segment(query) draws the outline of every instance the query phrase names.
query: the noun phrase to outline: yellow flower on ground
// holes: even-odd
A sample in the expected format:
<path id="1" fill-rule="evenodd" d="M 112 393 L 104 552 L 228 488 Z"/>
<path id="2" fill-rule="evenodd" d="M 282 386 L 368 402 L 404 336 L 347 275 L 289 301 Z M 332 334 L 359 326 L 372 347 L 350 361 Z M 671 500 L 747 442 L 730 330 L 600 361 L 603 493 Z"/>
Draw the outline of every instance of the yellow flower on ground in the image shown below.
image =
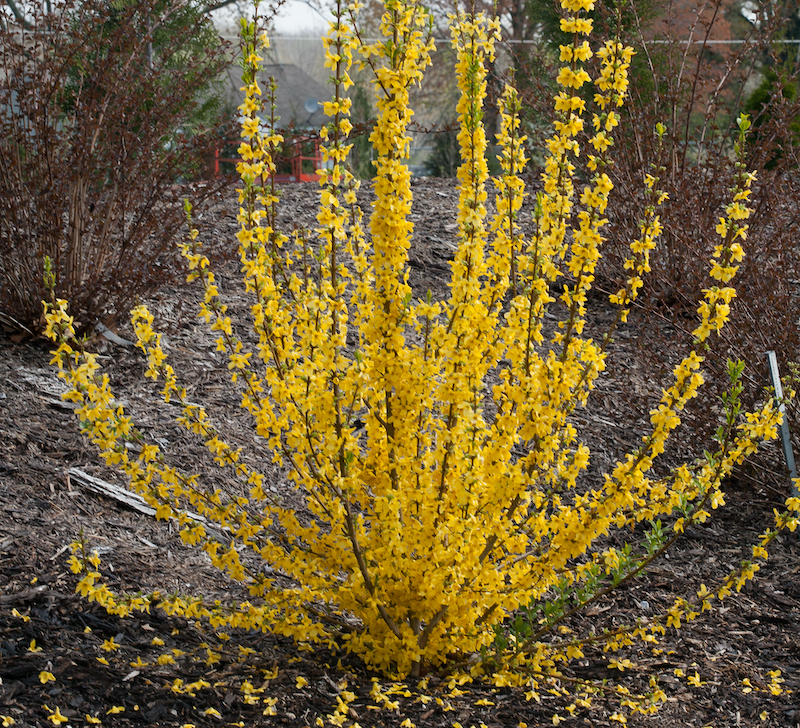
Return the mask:
<path id="1" fill-rule="evenodd" d="M 61 714 L 58 706 L 55 710 L 48 715 L 47 719 L 55 725 L 57 726 L 63 723 L 67 723 L 69 719 Z M 49 710 L 46 705 L 45 708 Z"/>
<path id="2" fill-rule="evenodd" d="M 696 687 L 706 686 L 707 682 L 700 679 L 699 672 L 695 671 L 694 675 L 690 675 L 687 679 L 688 683 Z"/>
<path id="3" fill-rule="evenodd" d="M 113 652 L 119 649 L 119 645 L 115 641 L 113 636 L 103 642 L 100 648 L 107 652 Z"/>

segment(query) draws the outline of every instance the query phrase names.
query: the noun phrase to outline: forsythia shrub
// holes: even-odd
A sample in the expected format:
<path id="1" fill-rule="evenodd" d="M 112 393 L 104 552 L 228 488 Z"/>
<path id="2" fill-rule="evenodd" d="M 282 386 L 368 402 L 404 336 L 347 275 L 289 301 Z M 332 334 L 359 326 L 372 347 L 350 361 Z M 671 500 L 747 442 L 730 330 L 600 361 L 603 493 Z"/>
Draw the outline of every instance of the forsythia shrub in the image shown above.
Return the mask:
<path id="1" fill-rule="evenodd" d="M 524 238 L 517 223 L 526 196 L 520 174 L 526 162 L 517 92 L 508 84 L 499 102 L 501 162 L 495 215 L 487 215 L 487 142 L 482 122 L 488 60 L 493 59 L 500 24 L 480 14 L 464 13 L 451 17 L 460 92 L 459 244 L 446 301 L 413 301 L 406 259 L 412 236 L 409 158 L 409 88 L 421 80 L 432 48 L 428 14 L 412 0 L 386 0 L 380 43 L 362 43 L 352 20 L 357 8 L 339 9 L 325 42 L 334 91 L 327 113 L 316 250 L 302 239 L 291 240 L 275 228 L 274 156 L 282 140 L 275 130 L 274 109 L 257 82 L 260 44 L 257 24 L 245 24 L 239 245 L 258 347 L 252 352 L 238 339 L 194 230 L 183 251 L 205 294 L 199 313 L 210 323 L 259 436 L 267 440 L 274 461 L 290 466 L 292 484 L 305 496 L 306 512 L 296 513 L 266 491 L 263 474 L 246 464 L 237 449 L 222 440 L 204 409 L 191 403 L 168 362 L 145 306 L 131 313 L 139 347 L 148 355 L 147 376 L 163 381 L 163 399 L 181 404 L 180 424 L 201 437 L 219 465 L 250 486 L 249 500 L 202 488 L 198 475 L 180 473 L 113 404 L 108 381 L 93 355 L 76 349 L 66 301 L 48 305 L 48 332 L 60 345 L 54 354 L 85 432 L 164 518 L 177 518 L 184 542 L 201 546 L 217 567 L 249 586 L 250 601 L 232 605 L 205 604 L 198 596 L 115 596 L 102 582 L 97 559 L 76 548 L 71 564 L 82 576 L 78 590 L 120 615 L 153 606 L 222 626 L 269 630 L 307 642 L 339 639 L 377 669 L 400 675 L 495 647 L 510 615 L 533 614 L 527 633 L 506 641 L 494 679 L 506 683 L 522 672 L 557 675 L 557 662 L 582 656 L 581 635 L 547 641 L 546 632 L 621 580 L 637 574 L 690 523 L 704 520 L 724 500 L 719 483 L 764 438 L 774 437 L 779 415 L 771 402 L 744 416 L 738 409 L 740 367 L 730 368 L 734 382 L 715 452 L 662 478 L 650 474 L 685 406 L 702 384 L 703 347 L 725 324 L 734 290 L 729 284 L 742 260 L 751 178 L 740 159 L 747 120 L 742 118 L 734 196 L 721 218 L 708 291 L 700 305 L 695 349 L 674 368 L 674 380 L 651 412 L 651 430 L 598 484 L 579 481 L 591 458 L 570 419 L 604 370 L 609 334 L 599 342 L 584 336 L 587 298 L 600 254 L 612 184 L 605 170 L 626 91 L 631 50 L 612 39 L 600 47 L 601 74 L 593 83 L 582 64 L 591 57 L 592 0 L 563 0 L 565 41 L 543 192 L 535 197 L 535 234 Z M 375 196 L 367 234 L 356 199 L 357 182 L 347 168 L 351 69 L 355 53 L 374 69 L 378 116 L 371 138 L 376 157 Z M 702 586 L 696 598 L 676 601 L 668 613 L 592 637 L 610 651 L 639 639 L 652 642 L 667 628 L 693 618 L 752 576 L 778 530 L 796 527 L 795 500 L 752 555 L 713 592 Z M 649 268 L 648 258 L 660 231 L 658 169 L 643 184 L 650 206 L 628 260 L 629 280 L 612 298 L 623 322 Z M 597 546 L 605 533 L 650 523 L 641 549 Z M 580 135 L 588 130 L 588 184 L 576 192 L 576 164 L 581 157 Z M 549 343 L 542 322 L 548 307 L 564 314 Z M 225 530 L 231 541 L 222 545 L 189 510 Z M 138 455 L 125 447 L 126 440 L 141 444 Z M 675 514 L 668 527 L 657 519 Z"/>

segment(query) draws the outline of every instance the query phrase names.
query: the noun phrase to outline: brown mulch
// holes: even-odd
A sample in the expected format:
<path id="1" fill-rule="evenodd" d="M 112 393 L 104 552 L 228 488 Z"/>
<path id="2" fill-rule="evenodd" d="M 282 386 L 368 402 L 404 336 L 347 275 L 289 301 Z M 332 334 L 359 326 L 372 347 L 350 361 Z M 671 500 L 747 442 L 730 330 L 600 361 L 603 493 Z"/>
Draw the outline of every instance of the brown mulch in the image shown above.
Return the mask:
<path id="1" fill-rule="evenodd" d="M 93 447 L 81 438 L 72 410 L 58 399 L 62 386 L 48 362 L 50 345 L 38 339 L 14 343 L 6 332 L 0 335 L 0 716 L 13 717 L 16 726 L 53 726 L 48 717 L 57 707 L 73 726 L 88 725 L 86 715 L 100 718 L 104 725 L 184 726 L 255 725 L 313 726 L 333 713 L 344 690 L 354 693 L 345 725 L 400 726 L 407 719 L 419 727 L 553 725 L 556 713 L 564 726 L 610 726 L 619 704 L 602 698 L 569 714 L 570 698 L 544 693 L 540 702 L 526 699 L 525 691 L 471 683 L 456 690 L 446 675 L 430 674 L 422 687 L 411 681 L 390 698 L 398 704 L 390 709 L 369 696 L 376 677 L 386 692 L 392 681 L 370 673 L 352 656 L 323 649 L 302 651 L 289 641 L 267 634 L 218 634 L 207 626 L 154 613 L 119 620 L 74 594 L 76 579 L 67 566 L 68 546 L 80 533 L 98 552 L 114 589 L 198 593 L 208 598 L 233 599 L 243 591 L 211 569 L 204 555 L 183 547 L 168 525 L 85 488 L 69 471 L 73 468 L 124 487 L 123 479 L 101 464 Z M 656 718 L 628 717 L 628 725 L 689 726 L 800 726 L 800 551 L 795 534 L 780 538 L 754 584 L 681 630 L 669 630 L 658 651 L 636 648 L 627 654 L 637 666 L 621 677 L 634 689 L 644 689 L 652 675 L 669 697 Z M 656 613 L 705 582 L 709 586 L 748 553 L 787 493 L 777 448 L 768 449 L 776 475 L 749 478 L 746 471 L 727 487 L 727 502 L 704 527 L 691 530 L 647 575 L 591 608 L 588 615 L 607 624 L 624 623 L 637 613 Z M 197 291 L 177 284 L 149 301 L 173 365 L 195 399 L 207 405 L 229 437 L 256 458 L 255 437 L 210 334 L 192 314 Z M 611 355 L 611 374 L 600 381 L 592 408 L 578 418 L 593 455 L 590 476 L 602 472 L 641 437 L 659 382 L 647 373 L 639 349 L 647 332 L 634 327 L 619 338 Z M 117 397 L 148 436 L 174 454 L 178 466 L 205 473 L 231 492 L 200 446 L 171 420 L 151 382 L 143 380 L 144 362 L 139 350 L 100 338 L 95 342 Z M 445 292 L 454 242 L 456 193 L 452 181 L 424 180 L 415 183 L 415 242 L 410 255 L 411 282 L 416 294 Z M 222 201 L 196 221 L 211 249 L 230 258 L 236 230 L 235 208 Z M 284 188 L 284 227 L 314 227 L 315 191 L 312 185 Z M 245 315 L 247 307 L 234 261 L 219 270 L 218 284 L 235 315 Z M 598 680 L 619 678 L 599 655 L 590 655 L 572 668 L 574 676 Z M 670 456 L 696 454 L 690 435 L 678 440 Z M 784 692 L 775 696 L 767 689 L 770 671 L 781 670 Z M 600 327 L 611 317 L 599 298 L 593 325 Z M 275 490 L 285 489 L 283 472 L 274 467 L 268 471 Z M 696 672 L 704 684 L 693 687 L 686 678 Z M 40 682 L 41 672 L 51 672 L 56 681 Z M 129 340 L 133 333 L 124 327 L 116 333 Z"/>

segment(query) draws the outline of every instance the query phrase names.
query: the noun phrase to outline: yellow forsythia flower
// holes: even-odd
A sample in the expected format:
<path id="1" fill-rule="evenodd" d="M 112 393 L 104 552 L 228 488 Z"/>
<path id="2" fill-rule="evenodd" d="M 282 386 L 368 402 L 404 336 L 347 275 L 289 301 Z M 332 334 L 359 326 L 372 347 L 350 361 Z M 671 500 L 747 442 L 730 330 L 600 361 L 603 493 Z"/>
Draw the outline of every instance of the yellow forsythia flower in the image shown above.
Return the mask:
<path id="1" fill-rule="evenodd" d="M 277 698 L 271 697 L 265 697 L 263 700 L 264 705 L 266 706 L 263 711 L 263 715 L 272 716 L 277 715 L 277 711 L 276 706 L 277 702 Z"/>
<path id="2" fill-rule="evenodd" d="M 699 675 L 697 671 L 692 675 L 688 676 L 687 681 L 690 684 L 694 686 L 699 687 L 703 686 L 707 684 L 706 682 L 701 680 Z"/>
<path id="3" fill-rule="evenodd" d="M 119 649 L 119 644 L 116 643 L 113 637 L 112 637 L 102 642 L 101 649 L 108 652 L 113 652 Z"/>
<path id="4" fill-rule="evenodd" d="M 58 726 L 62 723 L 66 723 L 69 719 L 61 714 L 58 706 L 55 710 L 48 715 L 47 720 L 51 721 L 54 725 Z M 44 707 L 47 709 L 47 706 Z"/>

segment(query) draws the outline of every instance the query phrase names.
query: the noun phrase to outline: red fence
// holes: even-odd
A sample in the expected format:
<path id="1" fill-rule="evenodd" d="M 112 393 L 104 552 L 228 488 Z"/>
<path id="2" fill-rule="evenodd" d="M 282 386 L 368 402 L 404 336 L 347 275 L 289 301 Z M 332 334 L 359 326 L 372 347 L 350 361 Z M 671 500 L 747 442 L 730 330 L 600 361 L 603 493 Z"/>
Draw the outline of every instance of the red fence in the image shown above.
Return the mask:
<path id="1" fill-rule="evenodd" d="M 307 136 L 289 137 L 283 152 L 277 163 L 278 169 L 274 180 L 279 183 L 298 182 L 316 182 L 319 178 L 315 170 L 322 168 L 323 164 L 319 138 L 314 138 Z M 239 141 L 224 141 L 216 143 L 211 165 L 213 176 L 217 177 L 223 173 L 222 165 L 229 164 L 234 166 L 243 160 L 237 156 L 229 156 L 225 154 L 226 149 L 238 148 Z"/>

